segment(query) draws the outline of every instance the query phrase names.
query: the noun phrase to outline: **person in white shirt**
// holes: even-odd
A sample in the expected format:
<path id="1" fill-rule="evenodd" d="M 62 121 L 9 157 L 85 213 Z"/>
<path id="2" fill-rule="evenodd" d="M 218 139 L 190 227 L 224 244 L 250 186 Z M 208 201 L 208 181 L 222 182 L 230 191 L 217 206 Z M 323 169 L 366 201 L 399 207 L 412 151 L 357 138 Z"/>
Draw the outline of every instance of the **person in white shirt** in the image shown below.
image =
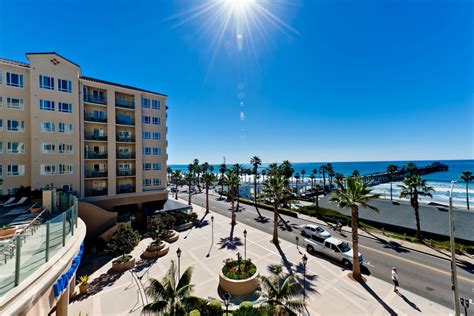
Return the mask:
<path id="1" fill-rule="evenodd" d="M 391 273 L 391 277 L 394 284 L 394 292 L 398 292 L 399 283 L 398 278 L 398 273 L 396 268 L 394 267 L 393 266 Z"/>

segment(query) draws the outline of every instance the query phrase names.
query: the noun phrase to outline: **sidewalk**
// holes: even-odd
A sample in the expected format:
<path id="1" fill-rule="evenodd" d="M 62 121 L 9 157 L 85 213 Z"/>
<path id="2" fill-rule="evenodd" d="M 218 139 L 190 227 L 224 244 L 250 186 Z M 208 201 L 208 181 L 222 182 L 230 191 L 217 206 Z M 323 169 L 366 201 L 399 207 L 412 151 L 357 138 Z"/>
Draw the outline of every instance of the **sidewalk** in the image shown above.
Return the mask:
<path id="1" fill-rule="evenodd" d="M 271 263 L 284 263 L 284 271 L 294 273 L 299 282 L 303 283 L 303 267 L 301 261 L 304 249 L 298 249 L 291 243 L 281 240 L 280 250 L 270 242 L 271 236 L 252 227 L 239 223 L 235 227 L 233 244 L 228 242 L 230 229 L 229 218 L 212 212 L 204 218 L 203 225 L 181 233 L 178 241 L 170 245 L 169 253 L 152 264 L 148 271 L 147 263 L 139 259 L 142 252 L 151 241 L 150 239 L 141 241 L 132 254 L 141 268 L 135 269 L 138 276 L 143 276 L 143 284 L 150 277 L 161 279 L 169 266 L 170 260 L 177 260 L 176 253 L 178 247 L 182 250 L 181 261 L 181 272 L 191 265 L 194 269 L 192 281 L 195 286 L 194 294 L 203 297 L 211 297 L 220 299 L 218 291 L 218 274 L 226 258 L 236 258 L 237 251 L 244 255 L 244 238 L 242 233 L 245 228 L 248 232 L 246 242 L 246 254 L 257 266 L 261 274 L 268 275 L 267 266 Z M 403 289 L 403 279 L 401 279 L 401 295 L 394 294 L 393 285 L 369 276 L 364 286 L 350 280 L 347 276 L 348 272 L 324 259 L 307 254 L 309 259 L 306 270 L 306 289 L 309 315 L 410 315 L 416 314 L 437 315 L 449 315 L 449 309 Z M 139 315 L 141 309 L 140 292 L 130 273 L 111 275 L 107 273 L 111 266 L 110 262 L 90 276 L 92 295 L 78 299 L 70 304 L 70 311 L 72 315 L 84 314 L 93 315 Z M 205 214 L 202 206 L 192 205 L 201 220 Z M 211 215 L 214 216 L 214 243 L 211 248 Z M 237 213 L 237 223 L 241 214 Z"/>

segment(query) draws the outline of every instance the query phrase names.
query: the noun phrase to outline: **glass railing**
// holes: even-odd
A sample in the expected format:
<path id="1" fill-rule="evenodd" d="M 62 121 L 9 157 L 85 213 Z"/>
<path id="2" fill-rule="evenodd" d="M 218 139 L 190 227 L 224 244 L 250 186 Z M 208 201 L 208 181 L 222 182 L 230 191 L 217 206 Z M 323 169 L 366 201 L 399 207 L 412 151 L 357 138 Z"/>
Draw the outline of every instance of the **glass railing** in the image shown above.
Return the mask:
<path id="1" fill-rule="evenodd" d="M 108 193 L 107 187 L 103 189 L 85 189 L 85 196 L 87 197 L 98 196 L 107 195 Z"/>
<path id="2" fill-rule="evenodd" d="M 117 194 L 130 193 L 135 192 L 135 186 L 131 185 L 125 185 L 121 186 L 118 186 L 117 189 Z"/>
<path id="3" fill-rule="evenodd" d="M 86 152 L 85 155 L 85 159 L 107 159 L 107 153 L 105 152 Z"/>
<path id="4" fill-rule="evenodd" d="M 135 159 L 135 153 L 131 152 L 117 152 L 116 158 L 119 159 Z"/>
<path id="5" fill-rule="evenodd" d="M 107 119 L 105 115 L 99 116 L 101 115 L 96 115 L 89 113 L 85 112 L 84 115 L 84 120 L 86 121 L 95 122 L 106 123 L 107 121 Z"/>
<path id="6" fill-rule="evenodd" d="M 117 169 L 117 176 L 135 176 L 135 170 L 133 169 Z"/>
<path id="7" fill-rule="evenodd" d="M 117 107 L 133 109 L 135 108 L 135 104 L 134 100 L 116 99 L 115 103 Z"/>
<path id="8" fill-rule="evenodd" d="M 85 94 L 84 96 L 84 100 L 85 102 L 103 104 L 107 104 L 107 100 L 106 96 L 102 96 L 90 94 Z"/>
<path id="9" fill-rule="evenodd" d="M 92 133 L 90 132 L 85 132 L 84 137 L 85 140 L 93 140 L 106 141 L 107 139 L 107 135 L 105 133 L 103 134 Z"/>
<path id="10" fill-rule="evenodd" d="M 135 137 L 131 135 L 123 135 L 117 134 L 116 137 L 116 141 L 123 142 L 133 142 L 135 141 Z"/>
<path id="11" fill-rule="evenodd" d="M 117 115 L 116 118 L 116 124 L 129 125 L 135 125 L 134 120 L 132 117 L 123 115 Z"/>
<path id="12" fill-rule="evenodd" d="M 107 177 L 108 173 L 107 174 L 107 170 L 85 170 L 85 177 L 88 178 L 96 178 Z"/>
<path id="13" fill-rule="evenodd" d="M 28 277 L 36 271 L 45 263 L 49 261 L 67 242 L 73 235 L 78 223 L 78 201 L 76 197 L 66 193 L 61 193 L 54 199 L 57 203 L 53 206 L 53 210 L 44 210 L 36 216 L 22 224 L 21 233 L 17 231 L 16 235 L 7 241 L 4 240 L 0 245 L 0 297 L 17 286 Z M 61 208 L 69 206 L 65 211 L 61 212 Z M 67 196 L 62 199 L 60 195 Z M 53 215 L 48 214 L 51 211 Z"/>

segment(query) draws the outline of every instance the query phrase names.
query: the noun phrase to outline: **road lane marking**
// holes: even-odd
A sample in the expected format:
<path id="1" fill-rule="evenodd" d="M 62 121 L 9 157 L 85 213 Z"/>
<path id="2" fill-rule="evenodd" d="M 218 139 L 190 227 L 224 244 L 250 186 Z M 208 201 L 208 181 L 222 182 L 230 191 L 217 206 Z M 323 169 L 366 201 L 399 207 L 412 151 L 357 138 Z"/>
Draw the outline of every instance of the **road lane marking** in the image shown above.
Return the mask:
<path id="1" fill-rule="evenodd" d="M 419 266 L 423 268 L 431 270 L 451 277 L 451 273 L 433 267 L 427 266 L 423 264 L 407 259 L 391 254 L 369 247 L 359 244 L 359 248 L 364 248 L 384 255 L 389 256 L 408 263 Z M 474 280 L 471 280 L 465 277 L 461 276 L 458 275 L 458 279 L 461 279 L 469 283 L 474 283 Z"/>

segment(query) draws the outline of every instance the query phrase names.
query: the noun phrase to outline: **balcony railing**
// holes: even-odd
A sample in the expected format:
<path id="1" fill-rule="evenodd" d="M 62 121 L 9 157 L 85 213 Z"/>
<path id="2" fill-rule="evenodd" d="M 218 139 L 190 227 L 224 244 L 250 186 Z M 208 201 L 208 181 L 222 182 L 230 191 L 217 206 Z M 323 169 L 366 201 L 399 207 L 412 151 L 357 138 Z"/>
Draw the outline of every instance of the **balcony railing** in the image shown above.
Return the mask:
<path id="1" fill-rule="evenodd" d="M 108 193 L 108 192 L 107 188 L 104 188 L 100 189 L 85 189 L 85 195 L 86 197 L 91 196 L 96 196 L 107 195 Z"/>
<path id="2" fill-rule="evenodd" d="M 135 159 L 135 153 L 129 152 L 117 152 L 116 158 L 119 159 Z"/>
<path id="3" fill-rule="evenodd" d="M 88 178 L 98 178 L 107 177 L 108 173 L 107 170 L 85 170 L 85 177 Z"/>
<path id="4" fill-rule="evenodd" d="M 85 132 L 84 137 L 85 140 L 94 140 L 103 141 L 107 141 L 107 135 L 105 134 L 99 134 L 87 132 Z"/>
<path id="5" fill-rule="evenodd" d="M 107 100 L 106 96 L 95 96 L 92 94 L 85 94 L 84 96 L 84 100 L 85 102 L 101 104 L 107 104 Z"/>
<path id="6" fill-rule="evenodd" d="M 115 102 L 116 106 L 118 107 L 131 109 L 135 109 L 135 102 L 134 100 L 116 99 Z"/>
<path id="7" fill-rule="evenodd" d="M 86 152 L 85 155 L 85 159 L 107 159 L 107 155 L 108 156 L 106 152 Z"/>
<path id="8" fill-rule="evenodd" d="M 135 186 L 130 184 L 131 185 L 121 185 L 117 186 L 117 194 L 127 193 L 131 193 L 135 192 Z"/>
<path id="9" fill-rule="evenodd" d="M 135 137 L 131 135 L 123 135 L 117 134 L 116 137 L 116 141 L 123 142 L 133 142 L 135 141 Z"/>
<path id="10" fill-rule="evenodd" d="M 107 118 L 104 116 L 99 117 L 99 116 L 94 115 L 90 113 L 84 113 L 84 119 L 85 121 L 98 122 L 105 123 L 107 122 Z"/>
<path id="11" fill-rule="evenodd" d="M 134 120 L 133 118 L 129 116 L 117 115 L 116 118 L 116 124 L 129 125 L 133 126 L 135 125 Z"/>
<path id="12" fill-rule="evenodd" d="M 133 169 L 117 169 L 117 176 L 135 176 L 135 170 Z"/>

